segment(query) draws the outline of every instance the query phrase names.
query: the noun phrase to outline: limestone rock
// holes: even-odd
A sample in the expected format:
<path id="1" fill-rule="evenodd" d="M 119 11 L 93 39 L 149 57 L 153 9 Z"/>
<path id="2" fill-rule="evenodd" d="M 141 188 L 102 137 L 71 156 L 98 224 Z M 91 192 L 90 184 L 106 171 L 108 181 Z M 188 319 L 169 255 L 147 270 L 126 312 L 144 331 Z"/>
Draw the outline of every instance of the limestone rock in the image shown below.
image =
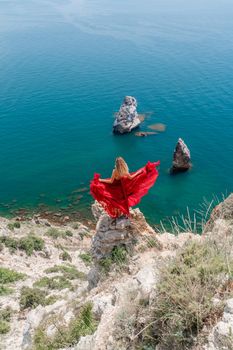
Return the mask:
<path id="1" fill-rule="evenodd" d="M 99 281 L 101 277 L 101 272 L 99 267 L 98 266 L 94 266 L 89 272 L 87 276 L 88 284 L 88 289 L 90 290 L 96 287 L 97 286 Z"/>
<path id="2" fill-rule="evenodd" d="M 92 213 L 96 221 L 98 221 L 98 219 L 99 219 L 101 215 L 105 214 L 105 212 L 102 206 L 96 201 L 95 201 L 93 205 L 92 203 L 91 211 L 92 209 Z"/>
<path id="3" fill-rule="evenodd" d="M 150 264 L 145 266 L 141 269 L 140 269 L 135 278 L 139 284 L 139 288 L 142 298 L 144 299 L 148 298 L 150 294 L 155 287 L 158 280 L 158 270 L 157 272 L 153 265 Z"/>
<path id="4" fill-rule="evenodd" d="M 102 315 L 107 307 L 114 304 L 114 299 L 112 294 L 104 294 L 101 296 L 98 295 L 92 299 L 93 309 L 92 309 L 95 315 L 100 319 Z"/>
<path id="5" fill-rule="evenodd" d="M 208 344 L 204 347 L 204 349 L 209 350 L 232 350 L 233 348 L 233 299 L 229 299 L 226 304 L 223 315 L 222 320 L 217 323 L 210 334 L 208 340 L 209 340 Z"/>
<path id="6" fill-rule="evenodd" d="M 228 229 L 230 229 L 233 235 L 233 194 L 231 194 L 222 202 L 215 207 L 212 212 L 209 220 L 206 225 L 204 229 L 204 233 L 206 233 L 213 230 L 216 225 L 219 225 L 220 221 L 218 220 L 223 220 L 228 227 Z"/>
<path id="7" fill-rule="evenodd" d="M 134 210 L 131 210 L 131 214 L 130 218 L 123 216 L 116 219 L 113 219 L 106 214 L 103 214 L 100 216 L 96 226 L 96 233 L 93 239 L 92 246 L 92 252 L 95 259 L 98 260 L 109 255 L 112 251 L 114 247 L 119 246 L 123 246 L 130 251 L 144 233 L 149 234 L 155 234 L 154 230 L 148 225 L 143 215 L 138 208 Z"/>
<path id="8" fill-rule="evenodd" d="M 119 111 L 116 115 L 115 120 L 113 126 L 113 132 L 115 133 L 122 134 L 131 132 L 134 129 L 139 126 L 141 121 L 140 120 L 137 111 L 137 102 L 135 98 L 130 96 L 126 96 L 121 106 Z"/>
<path id="9" fill-rule="evenodd" d="M 88 335 L 84 337 L 81 337 L 78 344 L 74 349 L 75 350 L 92 350 L 94 349 L 95 339 L 95 334 L 91 335 Z"/>
<path id="10" fill-rule="evenodd" d="M 191 166 L 191 159 L 190 152 L 187 146 L 181 138 L 179 138 L 173 155 L 173 162 L 171 170 L 171 173 L 175 173 L 187 171 Z"/>

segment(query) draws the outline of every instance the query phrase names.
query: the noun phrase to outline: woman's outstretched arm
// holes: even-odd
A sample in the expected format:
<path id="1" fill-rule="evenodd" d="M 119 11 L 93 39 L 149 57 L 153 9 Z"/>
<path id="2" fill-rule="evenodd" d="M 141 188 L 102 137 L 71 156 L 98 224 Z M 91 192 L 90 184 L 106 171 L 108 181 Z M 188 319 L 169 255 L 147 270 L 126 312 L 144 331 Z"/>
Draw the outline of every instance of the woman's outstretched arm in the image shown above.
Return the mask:
<path id="1" fill-rule="evenodd" d="M 130 173 L 128 176 L 129 179 L 133 179 L 135 177 L 143 171 L 141 168 L 140 170 L 139 170 L 132 175 Z"/>
<path id="2" fill-rule="evenodd" d="M 114 171 L 113 169 L 112 175 L 110 179 L 99 179 L 100 182 L 112 184 L 114 180 L 115 176 L 114 178 Z"/>

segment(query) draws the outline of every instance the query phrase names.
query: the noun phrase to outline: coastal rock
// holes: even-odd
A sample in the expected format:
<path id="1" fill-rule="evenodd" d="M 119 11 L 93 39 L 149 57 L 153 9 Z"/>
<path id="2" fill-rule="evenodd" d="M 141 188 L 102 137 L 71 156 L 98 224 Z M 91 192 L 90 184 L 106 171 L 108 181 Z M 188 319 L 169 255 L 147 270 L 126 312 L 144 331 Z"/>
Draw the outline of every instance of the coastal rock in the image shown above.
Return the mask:
<path id="1" fill-rule="evenodd" d="M 208 344 L 203 348 L 206 350 L 231 350 L 233 347 L 233 332 L 232 334 L 233 328 L 233 299 L 229 299 L 226 303 L 222 319 L 217 323 L 210 334 L 208 338 Z"/>
<path id="2" fill-rule="evenodd" d="M 95 333 L 92 335 L 88 335 L 84 337 L 81 337 L 78 344 L 74 349 L 75 350 L 93 350 L 95 345 Z"/>
<path id="3" fill-rule="evenodd" d="M 138 115 L 137 110 L 137 102 L 135 98 L 131 96 L 126 96 L 121 106 L 119 111 L 116 115 L 115 120 L 113 126 L 113 132 L 115 133 L 122 134 L 131 132 L 134 129 L 139 126 L 141 122 Z"/>
<path id="4" fill-rule="evenodd" d="M 171 169 L 171 173 L 185 172 L 186 171 L 191 168 L 191 159 L 190 152 L 187 146 L 181 138 L 179 138 L 175 149 L 174 151 L 172 168 Z"/>
<path id="5" fill-rule="evenodd" d="M 135 136 L 140 137 L 144 137 L 152 135 L 156 135 L 157 133 L 158 132 L 154 132 L 140 131 L 142 132 L 137 132 L 136 131 Z"/>
<path id="6" fill-rule="evenodd" d="M 99 219 L 101 215 L 105 214 L 105 212 L 102 206 L 96 201 L 95 201 L 91 208 L 92 209 L 92 213 L 96 221 L 98 221 L 98 219 Z"/>
<path id="7" fill-rule="evenodd" d="M 224 201 L 219 204 L 214 208 L 206 225 L 204 229 L 204 233 L 208 233 L 214 229 L 216 230 L 216 226 L 219 226 L 220 221 L 221 222 L 225 225 L 227 230 L 232 232 L 233 235 L 233 194 L 230 194 Z"/>
<path id="8" fill-rule="evenodd" d="M 130 218 L 124 216 L 114 219 L 109 216 L 105 213 L 99 216 L 99 219 L 96 226 L 96 233 L 93 239 L 92 246 L 92 252 L 93 256 L 97 261 L 109 255 L 112 251 L 114 247 L 120 246 L 124 246 L 127 250 L 131 251 L 134 245 L 139 242 L 143 235 L 144 234 L 148 235 L 153 234 L 156 241 L 157 239 L 154 230 L 148 225 L 143 215 L 138 208 L 134 210 L 131 210 L 131 214 Z M 92 208 L 95 216 L 97 216 L 100 212 L 97 214 L 97 206 L 95 203 Z"/>

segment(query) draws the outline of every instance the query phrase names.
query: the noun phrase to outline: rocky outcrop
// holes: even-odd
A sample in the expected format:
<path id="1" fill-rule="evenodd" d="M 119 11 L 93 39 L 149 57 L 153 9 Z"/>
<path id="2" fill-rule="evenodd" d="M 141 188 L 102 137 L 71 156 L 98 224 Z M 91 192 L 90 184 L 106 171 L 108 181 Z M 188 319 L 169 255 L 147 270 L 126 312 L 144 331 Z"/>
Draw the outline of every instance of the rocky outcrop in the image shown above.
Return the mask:
<path id="1" fill-rule="evenodd" d="M 228 350 L 233 349 L 233 299 L 229 299 L 226 303 L 222 319 L 217 323 L 211 332 L 208 338 L 208 344 L 203 348 L 206 350 Z"/>
<path id="2" fill-rule="evenodd" d="M 204 232 L 205 234 L 214 230 L 216 234 L 217 233 L 216 231 L 220 232 L 221 236 L 225 231 L 226 235 L 230 235 L 230 233 L 233 237 L 233 194 L 230 194 L 224 201 L 220 203 L 214 208 L 208 221 L 205 227 Z"/>
<path id="3" fill-rule="evenodd" d="M 173 155 L 173 161 L 172 166 L 170 172 L 173 174 L 187 171 L 191 166 L 191 159 L 190 152 L 187 146 L 181 138 L 179 138 Z"/>
<path id="4" fill-rule="evenodd" d="M 152 135 L 156 135 L 157 133 L 158 132 L 154 132 L 140 131 L 142 132 L 137 132 L 136 131 L 135 136 L 140 137 L 144 137 Z"/>
<path id="5" fill-rule="evenodd" d="M 154 239 L 157 240 L 156 235 L 154 231 L 147 223 L 143 215 L 138 208 L 131 211 L 131 217 L 122 216 L 118 218 L 114 219 L 107 215 L 101 208 L 97 202 L 92 207 L 93 214 L 98 220 L 96 227 L 96 233 L 93 239 L 92 246 L 92 253 L 95 259 L 99 260 L 109 255 L 112 251 L 114 247 L 120 246 L 124 246 L 128 251 L 132 251 L 134 245 L 139 243 L 139 241 L 147 236 L 153 236 Z"/>
<path id="6" fill-rule="evenodd" d="M 142 329 L 146 327 L 146 313 L 153 309 L 153 303 L 158 293 L 158 286 L 161 281 L 161 271 L 177 254 L 179 250 L 191 241 L 201 243 L 211 239 L 216 242 L 221 241 L 225 248 L 233 253 L 232 247 L 233 231 L 233 195 L 231 195 L 213 211 L 204 235 L 197 235 L 190 233 L 183 233 L 176 236 L 170 233 L 156 234 L 146 221 L 139 209 L 132 209 L 130 219 L 123 217 L 116 220 L 109 218 L 97 202 L 91 207 L 97 224 L 95 232 L 77 222 L 60 227 L 48 222 L 34 220 L 22 222 L 19 228 L 12 229 L 9 220 L 0 218 L 0 236 L 18 238 L 29 235 L 32 230 L 36 236 L 42 237 L 49 254 L 35 251 L 29 256 L 19 250 L 11 253 L 6 245 L 1 246 L 1 253 L 0 258 L 1 266 L 25 273 L 25 279 L 17 281 L 10 285 L 12 289 L 12 294 L 0 296 L 0 308 L 11 306 L 14 312 L 11 321 L 11 330 L 0 339 L 0 349 L 29 350 L 33 348 L 33 342 L 35 331 L 38 326 L 43 328 L 47 336 L 52 339 L 61 327 L 68 327 L 73 318 L 85 303 L 92 303 L 92 311 L 98 324 L 92 334 L 84 335 L 70 346 L 62 350 L 100 350 L 135 349 L 134 342 Z M 72 288 L 65 287 L 60 290 L 48 290 L 48 296 L 56 295 L 56 299 L 52 305 L 39 305 L 34 308 L 20 309 L 20 294 L 23 286 L 32 288 L 35 282 L 44 277 L 60 276 L 62 272 L 50 274 L 46 269 L 71 264 L 85 275 L 89 274 L 88 281 L 79 278 L 71 279 Z M 207 323 L 205 334 L 208 338 L 207 345 L 201 344 L 191 350 L 232 350 L 233 308 L 233 301 L 228 294 L 224 300 L 225 308 L 212 319 L 213 323 Z M 112 249 L 119 245 L 124 245 L 128 251 L 132 249 L 133 254 L 127 255 L 127 263 L 122 267 L 112 265 L 110 272 L 102 272 L 101 279 L 97 274 L 95 268 L 101 258 L 109 256 Z M 214 297 L 222 305 L 221 293 L 226 289 L 220 289 L 222 280 L 226 281 L 226 276 L 220 274 L 219 294 Z M 52 229 L 62 230 L 63 234 L 56 238 L 49 236 L 47 231 Z M 72 262 L 61 260 L 60 255 L 65 249 L 72 258 Z M 230 279 L 228 284 L 222 284 L 231 292 L 233 287 Z M 94 260 L 85 260 L 92 249 Z M 91 279 L 92 283 L 92 289 L 87 286 Z M 158 344 L 155 349 L 161 349 Z M 141 313 L 142 309 L 146 312 Z"/>
<path id="7" fill-rule="evenodd" d="M 113 126 L 113 132 L 119 134 L 129 133 L 130 132 L 134 129 L 139 126 L 141 121 L 140 120 L 137 111 L 137 102 L 135 98 L 130 96 L 126 96 L 121 106 L 119 111 L 116 115 L 115 120 Z"/>

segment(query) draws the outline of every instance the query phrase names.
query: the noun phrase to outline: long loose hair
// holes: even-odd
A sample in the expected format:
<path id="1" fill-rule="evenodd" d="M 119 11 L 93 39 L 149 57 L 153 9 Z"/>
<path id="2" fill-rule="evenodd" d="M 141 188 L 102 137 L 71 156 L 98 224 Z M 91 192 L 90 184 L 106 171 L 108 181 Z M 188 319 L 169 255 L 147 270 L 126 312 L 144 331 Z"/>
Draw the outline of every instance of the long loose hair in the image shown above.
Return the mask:
<path id="1" fill-rule="evenodd" d="M 129 174 L 129 169 L 127 164 L 123 158 L 121 157 L 117 157 L 115 161 L 115 168 L 118 176 L 121 177 L 125 176 Z"/>

